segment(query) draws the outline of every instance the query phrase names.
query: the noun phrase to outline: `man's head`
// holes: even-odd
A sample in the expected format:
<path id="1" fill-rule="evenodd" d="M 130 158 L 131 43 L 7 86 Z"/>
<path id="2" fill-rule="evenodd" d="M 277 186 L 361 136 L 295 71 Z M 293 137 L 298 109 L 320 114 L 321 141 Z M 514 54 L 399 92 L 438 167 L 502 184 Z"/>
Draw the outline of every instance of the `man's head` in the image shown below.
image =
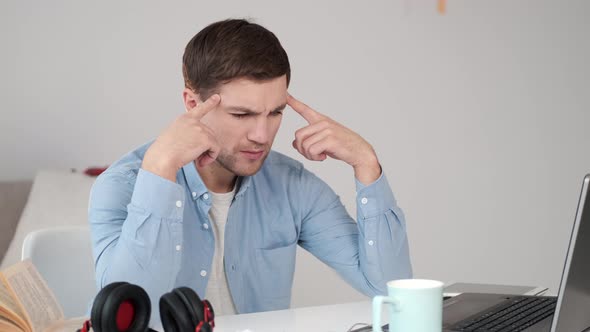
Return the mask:
<path id="1" fill-rule="evenodd" d="M 186 47 L 183 59 L 183 71 L 185 86 L 183 97 L 187 111 L 216 93 L 220 95 L 221 99 L 219 106 L 202 118 L 202 122 L 213 130 L 221 149 L 216 163 L 235 175 L 251 175 L 258 171 L 269 152 L 280 124 L 282 109 L 286 106 L 287 90 L 290 79 L 290 67 L 287 54 L 274 34 L 263 27 L 244 20 L 227 20 L 211 24 L 195 35 Z"/>

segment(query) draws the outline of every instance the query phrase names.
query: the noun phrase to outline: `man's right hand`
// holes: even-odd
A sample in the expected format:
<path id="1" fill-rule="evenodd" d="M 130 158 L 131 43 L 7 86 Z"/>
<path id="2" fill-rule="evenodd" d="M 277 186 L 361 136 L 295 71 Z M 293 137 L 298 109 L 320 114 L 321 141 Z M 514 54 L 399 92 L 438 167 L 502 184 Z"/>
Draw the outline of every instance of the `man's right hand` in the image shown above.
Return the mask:
<path id="1" fill-rule="evenodd" d="M 176 181 L 176 174 L 180 168 L 192 161 L 197 161 L 198 166 L 202 167 L 211 163 L 217 158 L 220 148 L 211 129 L 201 123 L 201 118 L 215 108 L 216 108 L 220 101 L 220 95 L 214 94 L 204 102 L 199 104 L 194 108 L 177 118 L 168 128 L 163 131 L 146 152 L 142 164 L 143 169 L 153 173 L 174 182 Z"/>

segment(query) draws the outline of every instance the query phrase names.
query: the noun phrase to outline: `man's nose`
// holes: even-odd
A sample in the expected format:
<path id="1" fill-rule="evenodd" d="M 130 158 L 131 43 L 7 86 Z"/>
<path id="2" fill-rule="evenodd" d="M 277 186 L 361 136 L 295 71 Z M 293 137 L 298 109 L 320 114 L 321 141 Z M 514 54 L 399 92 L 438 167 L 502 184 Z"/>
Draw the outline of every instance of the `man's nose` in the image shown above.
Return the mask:
<path id="1" fill-rule="evenodd" d="M 264 144 L 268 143 L 268 122 L 266 117 L 259 117 L 256 121 L 255 126 L 249 132 L 248 139 L 259 144 Z"/>

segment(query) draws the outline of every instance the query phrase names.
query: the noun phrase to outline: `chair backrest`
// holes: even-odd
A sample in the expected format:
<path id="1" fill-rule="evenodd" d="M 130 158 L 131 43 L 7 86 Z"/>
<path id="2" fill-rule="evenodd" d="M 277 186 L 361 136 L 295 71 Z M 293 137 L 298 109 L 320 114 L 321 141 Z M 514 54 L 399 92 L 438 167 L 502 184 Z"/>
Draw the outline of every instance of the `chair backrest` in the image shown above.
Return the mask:
<path id="1" fill-rule="evenodd" d="M 42 229 L 29 233 L 25 238 L 22 250 L 22 259 L 30 258 L 56 296 L 63 309 L 66 318 L 85 316 L 93 298 L 96 294 L 96 288 L 94 274 L 94 269 L 89 228 L 84 226 L 72 226 L 70 227 L 58 227 Z"/>

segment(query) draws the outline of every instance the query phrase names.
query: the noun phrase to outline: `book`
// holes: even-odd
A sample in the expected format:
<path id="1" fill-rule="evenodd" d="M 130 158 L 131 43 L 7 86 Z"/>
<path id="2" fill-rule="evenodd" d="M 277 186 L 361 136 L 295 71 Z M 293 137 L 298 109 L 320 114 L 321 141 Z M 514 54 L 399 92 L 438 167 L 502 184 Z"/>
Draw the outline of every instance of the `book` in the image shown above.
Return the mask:
<path id="1" fill-rule="evenodd" d="M 27 259 L 0 271 L 0 332 L 71 332 L 81 327 L 85 319 L 82 317 L 65 320 L 63 311 L 55 296 L 31 261 Z"/>

